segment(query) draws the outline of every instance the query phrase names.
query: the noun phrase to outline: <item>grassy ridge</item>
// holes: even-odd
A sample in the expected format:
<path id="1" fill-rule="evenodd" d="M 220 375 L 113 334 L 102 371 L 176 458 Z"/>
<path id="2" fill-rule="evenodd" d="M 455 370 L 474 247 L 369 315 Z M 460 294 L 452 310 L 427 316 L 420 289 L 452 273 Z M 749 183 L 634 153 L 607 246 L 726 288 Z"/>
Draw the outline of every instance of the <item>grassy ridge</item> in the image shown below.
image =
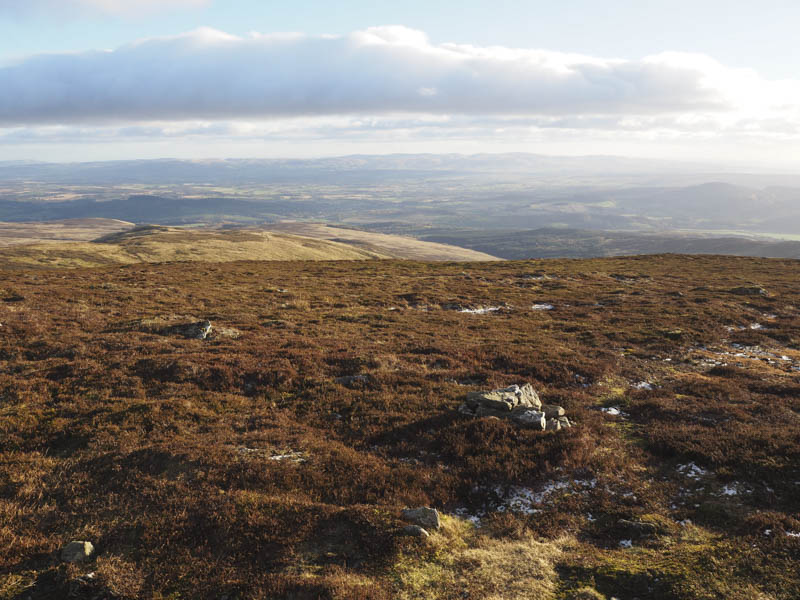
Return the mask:
<path id="1" fill-rule="evenodd" d="M 796 261 L 710 257 L 657 256 L 613 259 L 444 264 L 386 261 L 134 265 L 71 271 L 5 271 L 0 286 L 0 436 L 0 598 L 94 597 L 101 593 L 122 598 L 459 598 L 526 598 L 791 599 L 799 597 L 800 499 L 800 300 Z M 467 418 L 455 411 L 467 391 L 530 381 L 546 401 L 563 405 L 577 426 L 561 432 L 534 432 L 499 421 Z M 401 536 L 400 508 L 431 504 L 447 514 L 444 528 L 426 541 Z M 58 564 L 57 551 L 71 539 L 90 539 L 98 548 L 96 559 L 81 567 Z M 208 318 L 221 334 L 206 340 L 184 339 L 162 324 Z M 460 309 L 504 305 L 490 314 L 464 314 Z M 649 535 L 639 536 L 619 519 L 647 525 Z M 364 381 L 336 382 L 347 375 L 366 375 Z"/>
<path id="2" fill-rule="evenodd" d="M 22 267 L 73 268 L 103 266 L 149 262 L 193 261 L 224 262 L 236 260 L 360 260 L 386 257 L 380 253 L 332 241 L 312 239 L 289 234 L 239 230 L 195 231 L 159 226 L 143 226 L 135 229 L 105 236 L 91 242 L 77 242 L 33 244 L 0 248 L 0 264 Z"/>

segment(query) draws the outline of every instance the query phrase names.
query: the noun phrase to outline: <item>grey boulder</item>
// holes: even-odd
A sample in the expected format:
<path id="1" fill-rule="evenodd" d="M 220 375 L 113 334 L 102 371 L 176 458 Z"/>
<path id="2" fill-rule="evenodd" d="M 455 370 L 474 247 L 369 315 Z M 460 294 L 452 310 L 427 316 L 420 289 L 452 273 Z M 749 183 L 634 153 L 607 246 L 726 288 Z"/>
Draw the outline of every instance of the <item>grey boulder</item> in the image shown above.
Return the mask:
<path id="1" fill-rule="evenodd" d="M 539 409 L 541 406 L 541 402 L 537 394 L 529 383 L 523 386 L 513 385 L 508 387 L 490 391 L 478 392 L 469 392 L 465 403 L 473 409 L 481 406 L 488 409 L 503 411 L 510 411 L 518 406 Z"/>
<path id="2" fill-rule="evenodd" d="M 402 514 L 404 519 L 412 523 L 428 530 L 437 530 L 441 527 L 439 514 L 437 510 L 427 507 L 420 507 L 413 509 L 403 509 Z"/>

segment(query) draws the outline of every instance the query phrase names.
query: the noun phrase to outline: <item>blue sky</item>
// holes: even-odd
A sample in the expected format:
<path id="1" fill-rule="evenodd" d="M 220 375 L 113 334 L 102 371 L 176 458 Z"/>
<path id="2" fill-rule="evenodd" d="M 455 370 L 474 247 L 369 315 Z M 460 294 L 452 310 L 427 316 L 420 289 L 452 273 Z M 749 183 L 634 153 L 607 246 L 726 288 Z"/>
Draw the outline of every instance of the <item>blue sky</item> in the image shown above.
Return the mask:
<path id="1" fill-rule="evenodd" d="M 401 3 L 237 0 L 0 0 L 0 160 L 172 156 L 305 156 L 353 152 L 432 151 L 514 151 L 633 154 L 667 158 L 682 157 L 793 165 L 800 159 L 800 45 L 796 40 L 800 3 L 785 1 L 561 1 L 440 2 L 409 0 Z M 275 32 L 298 32 L 295 38 L 276 38 Z"/>

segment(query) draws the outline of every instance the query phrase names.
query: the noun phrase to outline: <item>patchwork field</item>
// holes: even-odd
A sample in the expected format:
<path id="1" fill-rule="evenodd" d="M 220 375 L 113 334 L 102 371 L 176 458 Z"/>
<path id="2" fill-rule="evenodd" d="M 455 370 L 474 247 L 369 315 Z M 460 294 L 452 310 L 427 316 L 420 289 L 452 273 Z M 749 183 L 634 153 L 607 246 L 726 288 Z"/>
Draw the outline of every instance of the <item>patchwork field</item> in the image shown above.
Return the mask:
<path id="1" fill-rule="evenodd" d="M 611 259 L 464 263 L 386 261 L 175 263 L 50 270 L 13 268 L 0 274 L 0 599 L 50 598 L 541 599 L 793 600 L 800 595 L 800 261 L 662 255 Z M 545 403 L 563 406 L 573 426 L 552 432 L 458 412 L 468 393 L 530 382 Z M 423 538 L 404 535 L 403 507 L 437 508 L 442 526 Z M 95 551 L 84 563 L 62 561 L 62 551 L 70 541 L 90 541 Z"/>

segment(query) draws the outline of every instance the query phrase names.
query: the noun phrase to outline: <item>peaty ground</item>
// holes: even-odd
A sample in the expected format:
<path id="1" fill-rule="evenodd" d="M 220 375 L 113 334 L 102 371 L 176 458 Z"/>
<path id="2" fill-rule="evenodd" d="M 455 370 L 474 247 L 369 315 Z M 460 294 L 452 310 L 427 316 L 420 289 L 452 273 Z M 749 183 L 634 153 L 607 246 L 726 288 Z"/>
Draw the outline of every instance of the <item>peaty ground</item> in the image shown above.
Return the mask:
<path id="1" fill-rule="evenodd" d="M 800 293 L 798 261 L 666 255 L 634 258 L 453 264 L 390 261 L 173 263 L 70 270 L 12 270 L 0 275 L 0 598 L 442 598 L 794 599 L 800 596 Z M 469 418 L 456 411 L 468 391 L 531 382 L 546 402 L 564 406 L 575 426 L 559 432 L 524 430 L 504 421 Z M 443 527 L 428 538 L 402 537 L 402 507 L 435 506 L 443 515 Z M 62 564 L 58 552 L 71 540 L 91 540 L 97 551 L 86 564 Z M 209 319 L 213 334 L 204 340 L 183 338 L 180 324 Z"/>

